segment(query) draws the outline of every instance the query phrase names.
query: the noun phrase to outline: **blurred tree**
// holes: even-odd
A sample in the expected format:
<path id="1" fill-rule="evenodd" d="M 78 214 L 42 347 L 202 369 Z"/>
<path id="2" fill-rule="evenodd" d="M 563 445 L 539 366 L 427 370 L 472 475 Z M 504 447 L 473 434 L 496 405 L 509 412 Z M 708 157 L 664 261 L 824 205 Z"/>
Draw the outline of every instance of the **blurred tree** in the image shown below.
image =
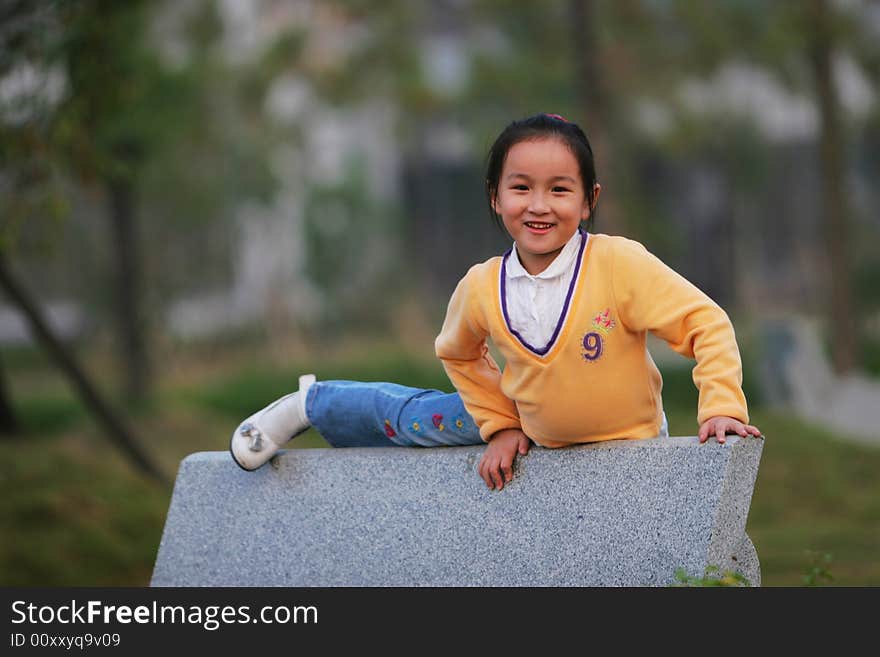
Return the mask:
<path id="1" fill-rule="evenodd" d="M 614 168 L 603 165 L 610 160 L 609 145 L 609 108 L 612 102 L 606 76 L 600 26 L 603 17 L 599 3 L 594 0 L 569 0 L 571 39 L 575 73 L 574 84 L 576 91 L 576 102 L 597 163 L 597 170 L 602 172 L 599 183 L 609 189 L 615 189 Z M 626 234 L 627 230 L 616 194 L 606 194 L 602 199 L 602 216 L 603 232 Z"/>
<path id="2" fill-rule="evenodd" d="M 0 359 L 0 435 L 5 436 L 9 436 L 17 433 L 20 429 L 20 423 L 12 405 L 11 400 L 7 386 L 7 377 Z"/>
<path id="3" fill-rule="evenodd" d="M 74 389 L 86 407 L 96 418 L 110 437 L 139 470 L 162 483 L 167 483 L 165 476 L 135 439 L 121 418 L 105 401 L 103 397 L 76 361 L 71 352 L 57 337 L 50 327 L 34 299 L 18 281 L 8 266 L 4 252 L 0 249 L 0 285 L 13 303 L 24 315 L 37 342 L 42 345 L 50 357 L 72 384 Z"/>
<path id="4" fill-rule="evenodd" d="M 142 472 L 163 481 L 163 474 L 142 449 L 118 414 L 114 412 L 73 356 L 72 350 L 59 339 L 43 315 L 38 303 L 14 275 L 7 260 L 17 252 L 22 234 L 36 227 L 51 235 L 66 210 L 63 190 L 58 171 L 61 158 L 57 148 L 54 98 L 51 83 L 61 30 L 57 2 L 6 2 L 0 10 L 0 80 L 25 79 L 25 90 L 12 95 L 12 101 L 0 107 L 0 180 L 4 193 L 1 198 L 3 223 L 0 227 L 0 284 L 13 304 L 24 316 L 36 341 L 69 380 L 86 407 L 99 421 L 112 439 Z M 5 384 L 0 388 L 0 406 L 9 404 Z"/>
<path id="5" fill-rule="evenodd" d="M 867 71 L 878 71 L 880 49 L 859 17 L 865 3 L 830 3 L 825 0 L 813 0 L 809 3 L 769 3 L 751 2 L 694 3 L 683 0 L 669 3 L 621 2 L 617 16 L 647 18 L 652 30 L 643 21 L 635 39 L 628 39 L 626 30 L 617 30 L 619 45 L 640 53 L 638 76 L 609 75 L 620 97 L 659 99 L 665 106 L 680 109 L 681 82 L 709 78 L 728 65 L 752 65 L 767 73 L 772 84 L 779 84 L 781 91 L 814 98 L 819 119 L 817 168 L 820 185 L 822 235 L 814 246 L 815 252 L 825 253 L 830 282 L 826 296 L 815 307 L 827 309 L 834 367 L 840 374 L 855 367 L 858 344 L 852 269 L 857 257 L 851 237 L 853 212 L 845 190 L 847 173 L 854 167 L 848 160 L 855 126 L 845 115 L 837 92 L 843 87 L 836 77 L 841 60 L 849 55 Z M 731 186 L 731 201 L 750 198 L 767 188 L 767 164 L 773 161 L 774 144 L 750 125 L 719 110 L 709 116 L 678 116 L 675 121 L 686 128 L 671 132 L 675 150 L 707 159 L 705 169 L 720 167 Z M 761 227 L 764 234 L 780 230 L 783 217 L 771 227 Z M 791 234 L 779 236 L 786 247 L 796 240 Z M 745 228 L 730 220 L 730 236 Z M 724 259 L 735 266 L 735 258 Z"/>
<path id="6" fill-rule="evenodd" d="M 115 310 L 120 361 L 125 364 L 124 390 L 131 401 L 145 401 L 150 385 L 146 317 L 143 311 L 142 251 L 137 215 L 137 181 L 149 149 L 161 141 L 162 133 L 171 122 L 170 97 L 165 93 L 163 73 L 153 53 L 146 48 L 144 42 L 148 4 L 140 0 L 121 3 L 110 0 L 85 0 L 80 2 L 60 4 L 58 14 L 61 23 L 59 60 L 65 71 L 69 91 L 57 111 L 57 145 L 67 158 L 67 167 L 82 183 L 101 186 L 106 195 L 111 238 L 111 253 L 115 261 Z"/>
<path id="7" fill-rule="evenodd" d="M 399 251 L 400 214 L 390 191 L 398 181 L 382 179 L 372 165 L 377 164 L 380 172 L 396 173 L 393 159 L 385 156 L 396 148 L 394 143 L 378 144 L 371 130 L 382 130 L 401 137 L 400 150 L 406 150 L 411 135 L 434 104 L 421 81 L 413 27 L 414 17 L 426 10 L 422 5 L 395 0 L 383 4 L 381 11 L 365 0 L 327 0 L 315 5 L 308 22 L 291 21 L 257 56 L 244 63 L 239 71 L 242 104 L 250 120 L 261 122 L 276 161 L 291 177 L 286 182 L 285 210 L 297 217 L 291 221 L 304 246 L 298 264 L 309 287 L 318 292 L 320 301 L 312 307 L 308 324 L 317 323 L 322 339 L 356 323 L 362 332 L 381 327 L 384 331 L 390 315 L 375 311 L 380 306 L 388 308 L 409 279 L 400 272 L 409 264 L 393 259 Z M 301 106 L 288 114 L 267 111 L 275 92 L 293 89 Z M 328 154 L 316 152 L 326 147 Z"/>
<path id="8" fill-rule="evenodd" d="M 833 367 L 840 374 L 853 370 L 859 349 L 854 297 L 853 264 L 856 258 L 851 236 L 852 212 L 845 189 L 847 173 L 853 165 L 847 159 L 852 128 L 845 128 L 846 119 L 838 95 L 842 82 L 835 78 L 842 55 L 851 56 L 869 70 L 877 68 L 878 47 L 866 45 L 866 33 L 857 19 L 862 3 L 836 4 L 821 0 L 812 0 L 808 3 L 724 3 L 711 9 L 703 3 L 676 3 L 676 13 L 693 47 L 693 60 L 709 71 L 728 60 L 753 62 L 769 72 L 777 82 L 797 93 L 814 98 L 819 121 L 817 163 L 820 182 L 819 196 L 821 203 L 820 221 L 822 240 L 816 251 L 825 253 L 829 281 L 827 296 L 818 306 L 827 309 L 827 331 L 834 335 L 831 345 Z M 727 151 L 736 158 L 747 156 L 740 164 L 748 166 L 749 153 L 740 149 Z M 769 144 L 762 143 L 763 159 L 768 159 Z"/>
<path id="9" fill-rule="evenodd" d="M 632 124 L 634 99 L 667 91 L 675 69 L 667 68 L 672 58 L 668 43 L 670 36 L 647 3 L 630 0 L 611 2 L 607 0 L 552 0 L 540 3 L 521 3 L 510 0 L 477 0 L 471 13 L 479 30 L 488 33 L 474 50 L 474 74 L 464 102 L 480 108 L 470 122 L 475 132 L 492 134 L 512 119 L 541 111 L 556 112 L 580 124 L 590 139 L 596 161 L 598 180 L 603 185 L 594 230 L 638 237 L 645 227 L 626 203 L 637 194 L 640 182 L 632 173 L 632 150 L 638 142 Z"/>
<path id="10" fill-rule="evenodd" d="M 155 22 L 163 11 L 178 9 L 173 2 L 86 0 L 75 3 L 48 2 L 57 20 L 57 37 L 43 55 L 63 72 L 67 91 L 51 113 L 51 146 L 57 165 L 83 188 L 97 190 L 104 201 L 109 227 L 109 251 L 114 274 L 100 279 L 113 284 L 111 307 L 119 360 L 123 364 L 124 392 L 130 401 L 145 401 L 152 390 L 151 337 L 155 329 L 152 320 L 181 289 L 198 294 L 212 253 L 228 231 L 213 229 L 230 219 L 241 198 L 267 198 L 274 185 L 268 168 L 269 136 L 261 127 L 262 121 L 253 115 L 246 87 L 251 72 L 233 75 L 222 51 L 223 26 L 214 0 L 191 2 L 177 17 L 184 29 L 169 38 L 179 39 L 186 54 L 170 65 L 162 60 L 163 37 Z"/>
<path id="11" fill-rule="evenodd" d="M 855 317 L 853 310 L 853 285 L 849 211 L 845 190 L 845 178 L 844 141 L 841 126 L 841 113 L 833 67 L 837 22 L 826 0 L 812 0 L 808 12 L 809 36 L 809 55 L 815 82 L 820 118 L 820 158 L 822 177 L 823 226 L 825 230 L 831 277 L 828 324 L 835 337 L 832 343 L 832 358 L 834 369 L 841 375 L 854 369 L 858 350 Z"/>

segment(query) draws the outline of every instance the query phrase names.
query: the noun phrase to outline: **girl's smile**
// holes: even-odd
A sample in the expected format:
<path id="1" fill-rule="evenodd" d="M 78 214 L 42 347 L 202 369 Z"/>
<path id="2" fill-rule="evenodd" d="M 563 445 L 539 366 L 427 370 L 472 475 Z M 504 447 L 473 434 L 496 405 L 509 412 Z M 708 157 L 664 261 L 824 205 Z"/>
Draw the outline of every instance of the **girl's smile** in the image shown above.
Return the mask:
<path id="1" fill-rule="evenodd" d="M 589 218 L 591 208 L 583 184 L 578 162 L 566 144 L 556 138 L 540 138 L 518 142 L 507 153 L 493 207 L 500 216 L 506 229 L 516 243 L 517 253 L 524 268 L 533 275 L 541 272 L 550 264 L 577 230 L 581 221 Z M 594 204 L 600 189 L 597 183 L 594 193 Z"/>
<path id="2" fill-rule="evenodd" d="M 525 222 L 525 226 L 532 232 L 539 234 L 544 234 L 553 228 L 553 224 L 540 222 Z"/>

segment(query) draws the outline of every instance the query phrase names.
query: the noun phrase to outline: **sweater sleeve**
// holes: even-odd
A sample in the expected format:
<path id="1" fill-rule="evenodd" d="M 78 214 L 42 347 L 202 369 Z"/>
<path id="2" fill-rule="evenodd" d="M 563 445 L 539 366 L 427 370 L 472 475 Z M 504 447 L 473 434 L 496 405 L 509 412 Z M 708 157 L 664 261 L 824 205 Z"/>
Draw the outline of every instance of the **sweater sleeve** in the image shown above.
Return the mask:
<path id="1" fill-rule="evenodd" d="M 441 360 L 449 378 L 459 393 L 466 408 L 478 426 L 482 440 L 487 441 L 499 430 L 510 428 L 522 428 L 515 404 L 501 391 L 501 370 L 490 355 L 486 341 L 488 333 L 475 288 L 475 267 L 457 285 L 450 300 L 442 329 L 435 341 L 435 353 Z"/>
<path id="2" fill-rule="evenodd" d="M 615 246 L 612 265 L 612 290 L 621 320 L 632 331 L 648 330 L 665 340 L 675 352 L 697 361 L 692 373 L 694 382 L 699 391 L 698 420 L 700 424 L 715 416 L 729 416 L 748 424 L 749 419 L 746 401 L 742 388 L 742 366 L 733 326 L 724 310 L 694 285 L 666 265 L 637 242 L 620 239 Z"/>

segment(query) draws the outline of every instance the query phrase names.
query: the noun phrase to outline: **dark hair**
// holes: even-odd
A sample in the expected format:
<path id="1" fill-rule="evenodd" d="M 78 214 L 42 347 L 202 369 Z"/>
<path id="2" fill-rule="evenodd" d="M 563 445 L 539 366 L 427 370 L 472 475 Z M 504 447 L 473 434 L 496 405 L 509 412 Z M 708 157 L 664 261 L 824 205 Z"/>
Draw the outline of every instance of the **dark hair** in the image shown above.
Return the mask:
<path id="1" fill-rule="evenodd" d="M 490 148 L 487 159 L 485 186 L 490 216 L 496 224 L 503 229 L 503 225 L 499 216 L 493 209 L 493 200 L 497 194 L 503 166 L 510 148 L 519 142 L 550 137 L 558 139 L 567 146 L 578 162 L 584 188 L 591 209 L 589 223 L 593 223 L 596 200 L 594 193 L 596 177 L 593 153 L 587 137 L 578 125 L 556 114 L 542 113 L 512 122 L 501 133 Z"/>

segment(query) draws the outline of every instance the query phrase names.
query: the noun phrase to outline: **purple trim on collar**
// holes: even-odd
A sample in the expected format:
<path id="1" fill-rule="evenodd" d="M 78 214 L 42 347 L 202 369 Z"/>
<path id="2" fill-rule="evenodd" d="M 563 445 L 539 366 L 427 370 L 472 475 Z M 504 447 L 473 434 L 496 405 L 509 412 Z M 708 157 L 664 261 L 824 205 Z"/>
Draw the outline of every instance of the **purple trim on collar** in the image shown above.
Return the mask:
<path id="1" fill-rule="evenodd" d="M 585 230 L 578 228 L 582 238 L 577 257 L 577 264 L 573 273 L 561 313 L 549 342 L 542 348 L 537 348 L 531 345 L 523 338 L 519 332 L 512 328 L 507 308 L 506 295 L 506 263 L 512 252 L 512 246 L 503 256 L 500 272 L 500 292 L 503 317 L 508 331 L 516 337 L 523 346 L 539 356 L 544 356 L 551 350 L 558 336 L 565 321 L 582 264 L 582 258 L 587 241 L 587 235 Z"/>

